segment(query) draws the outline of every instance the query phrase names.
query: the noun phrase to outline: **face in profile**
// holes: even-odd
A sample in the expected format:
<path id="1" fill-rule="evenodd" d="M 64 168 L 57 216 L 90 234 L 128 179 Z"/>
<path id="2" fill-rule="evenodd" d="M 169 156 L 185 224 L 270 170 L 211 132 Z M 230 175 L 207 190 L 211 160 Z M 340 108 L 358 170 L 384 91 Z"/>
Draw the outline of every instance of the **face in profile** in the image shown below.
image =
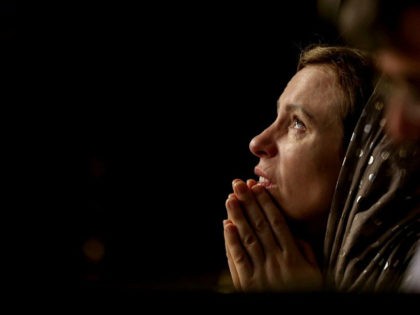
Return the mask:
<path id="1" fill-rule="evenodd" d="M 339 104 L 342 96 L 333 70 L 324 66 L 310 65 L 298 71 L 290 81 L 277 102 L 277 116 L 274 122 L 261 133 L 251 140 L 250 149 L 253 154 L 260 158 L 255 170 L 261 184 L 266 187 L 272 196 L 282 208 L 288 218 L 300 221 L 315 222 L 323 221 L 328 212 L 343 156 L 343 128 L 339 113 Z"/>
<path id="2" fill-rule="evenodd" d="M 378 64 L 380 68 L 389 79 L 391 83 L 387 90 L 388 95 L 386 117 L 386 122 L 387 131 L 394 140 L 399 141 L 409 140 L 414 141 L 420 141 L 420 39 L 419 35 L 420 29 L 420 8 L 408 10 L 403 16 L 400 28 L 400 41 L 405 44 L 397 48 L 383 48 L 378 51 Z"/>
<path id="3" fill-rule="evenodd" d="M 387 88 L 386 129 L 391 137 L 398 142 L 407 140 L 416 141 L 420 141 L 420 57 L 415 58 L 396 51 L 388 50 L 379 51 L 378 57 L 379 65 L 384 73 L 389 79 L 390 84 Z"/>

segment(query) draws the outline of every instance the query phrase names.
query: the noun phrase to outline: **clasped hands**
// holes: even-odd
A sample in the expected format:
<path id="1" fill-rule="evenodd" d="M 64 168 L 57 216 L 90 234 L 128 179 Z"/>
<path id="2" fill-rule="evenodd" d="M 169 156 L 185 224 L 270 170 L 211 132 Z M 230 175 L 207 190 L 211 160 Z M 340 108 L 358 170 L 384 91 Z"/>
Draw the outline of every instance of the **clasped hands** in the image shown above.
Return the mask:
<path id="1" fill-rule="evenodd" d="M 232 182 L 233 191 L 226 200 L 228 219 L 223 221 L 224 231 L 224 237 L 229 268 L 234 286 L 238 291 L 249 292 L 274 291 L 314 291 L 322 288 L 322 275 L 313 250 L 307 242 L 296 238 L 292 233 L 281 210 L 264 187 L 253 180 L 244 181 L 237 179 Z"/>

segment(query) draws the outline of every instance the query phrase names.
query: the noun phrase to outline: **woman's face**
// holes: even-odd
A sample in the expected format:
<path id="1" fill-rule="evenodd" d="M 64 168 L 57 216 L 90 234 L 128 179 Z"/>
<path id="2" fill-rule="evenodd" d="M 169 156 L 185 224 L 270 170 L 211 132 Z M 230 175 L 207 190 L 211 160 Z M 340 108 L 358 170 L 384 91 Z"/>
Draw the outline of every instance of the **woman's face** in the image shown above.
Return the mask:
<path id="1" fill-rule="evenodd" d="M 342 150 L 343 130 L 338 105 L 342 97 L 333 70 L 323 66 L 311 66 L 304 68 L 294 75 L 280 97 L 277 104 L 277 119 L 261 133 L 251 140 L 250 147 L 251 152 L 260 158 L 259 162 L 255 169 L 255 173 L 259 178 L 259 182 L 265 186 L 283 209 L 285 214 L 291 219 L 313 223 L 318 222 L 323 223 L 327 215 L 341 164 L 343 154 Z"/>

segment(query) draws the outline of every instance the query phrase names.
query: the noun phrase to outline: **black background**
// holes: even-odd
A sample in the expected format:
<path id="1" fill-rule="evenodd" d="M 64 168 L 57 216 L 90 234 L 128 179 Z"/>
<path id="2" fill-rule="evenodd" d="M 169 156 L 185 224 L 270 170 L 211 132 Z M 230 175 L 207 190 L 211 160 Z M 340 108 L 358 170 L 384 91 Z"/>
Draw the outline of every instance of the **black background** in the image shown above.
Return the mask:
<path id="1" fill-rule="evenodd" d="M 221 271 L 227 268 L 223 244 L 222 221 L 225 216 L 224 202 L 231 189 L 231 179 L 254 177 L 253 169 L 257 162 L 248 149 L 250 139 L 264 129 L 275 117 L 277 100 L 289 78 L 294 74 L 299 51 L 310 43 L 339 43 L 334 27 L 318 16 L 316 1 L 289 1 L 280 1 L 277 5 L 251 4 L 180 3 L 148 5 L 100 4 L 77 4 L 56 11 L 39 42 L 46 43 L 40 54 L 47 65 L 45 72 L 50 78 L 44 89 L 47 102 L 53 105 L 53 127 L 48 133 L 56 152 L 48 159 L 58 179 L 55 189 L 60 197 L 56 203 L 56 214 L 51 217 L 55 232 L 48 237 L 47 248 L 53 255 L 60 250 L 65 256 L 50 260 L 48 265 L 58 267 L 54 275 L 64 285 L 156 288 L 212 289 Z M 103 248 L 105 254 L 94 262 L 83 249 L 92 239 Z"/>

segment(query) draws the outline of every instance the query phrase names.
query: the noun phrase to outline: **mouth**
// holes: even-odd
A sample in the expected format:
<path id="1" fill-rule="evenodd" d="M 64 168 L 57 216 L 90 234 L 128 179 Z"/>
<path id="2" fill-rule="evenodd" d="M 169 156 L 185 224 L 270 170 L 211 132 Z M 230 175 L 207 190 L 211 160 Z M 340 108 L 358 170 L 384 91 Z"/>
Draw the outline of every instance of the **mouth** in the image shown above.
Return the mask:
<path id="1" fill-rule="evenodd" d="M 273 184 L 269 178 L 263 171 L 256 167 L 254 170 L 254 172 L 259 178 L 259 179 L 258 183 L 264 187 L 266 188 L 270 188 L 274 185 Z"/>
<path id="2" fill-rule="evenodd" d="M 272 185 L 269 179 L 266 178 L 262 176 L 259 176 L 259 180 L 258 183 L 264 187 L 267 188 Z"/>

